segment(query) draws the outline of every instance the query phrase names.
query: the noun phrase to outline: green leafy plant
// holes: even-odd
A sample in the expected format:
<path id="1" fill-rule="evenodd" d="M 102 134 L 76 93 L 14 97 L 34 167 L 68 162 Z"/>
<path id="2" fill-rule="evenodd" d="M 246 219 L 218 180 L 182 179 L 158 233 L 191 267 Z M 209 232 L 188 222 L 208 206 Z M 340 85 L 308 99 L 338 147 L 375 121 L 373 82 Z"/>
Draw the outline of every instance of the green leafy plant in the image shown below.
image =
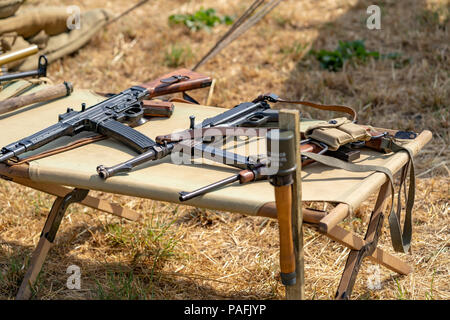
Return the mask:
<path id="1" fill-rule="evenodd" d="M 367 51 L 365 45 L 364 40 L 357 40 L 353 41 L 339 41 L 338 47 L 334 51 L 322 50 L 317 51 L 313 50 L 309 51 L 311 55 L 315 56 L 320 63 L 321 67 L 330 71 L 336 72 L 342 70 L 345 61 L 356 61 L 365 62 L 371 58 L 378 60 L 379 59 L 390 59 L 396 61 L 395 67 L 400 68 L 409 62 L 409 59 L 405 59 L 401 61 L 401 54 L 397 53 L 381 54 L 377 51 Z"/>
<path id="2" fill-rule="evenodd" d="M 359 60 L 366 61 L 370 57 L 376 58 L 377 60 L 380 56 L 379 52 L 373 51 L 367 51 L 363 40 L 358 40 L 354 41 L 339 41 L 337 49 L 333 51 L 323 50 L 323 49 L 318 51 L 312 50 L 309 52 L 318 59 L 322 68 L 335 72 L 341 70 L 346 60 L 354 59 L 355 58 Z"/>
<path id="3" fill-rule="evenodd" d="M 395 280 L 397 287 L 397 299 L 400 300 L 407 300 L 407 293 L 408 293 L 401 285 L 397 279 L 395 279 Z"/>
<path id="4" fill-rule="evenodd" d="M 174 14 L 169 17 L 169 24 L 173 25 L 182 23 L 188 28 L 192 31 L 196 31 L 204 29 L 209 30 L 219 24 L 225 24 L 229 25 L 233 23 L 234 18 L 226 15 L 221 17 L 216 14 L 216 10 L 212 8 L 206 9 L 202 8 L 193 14 Z"/>

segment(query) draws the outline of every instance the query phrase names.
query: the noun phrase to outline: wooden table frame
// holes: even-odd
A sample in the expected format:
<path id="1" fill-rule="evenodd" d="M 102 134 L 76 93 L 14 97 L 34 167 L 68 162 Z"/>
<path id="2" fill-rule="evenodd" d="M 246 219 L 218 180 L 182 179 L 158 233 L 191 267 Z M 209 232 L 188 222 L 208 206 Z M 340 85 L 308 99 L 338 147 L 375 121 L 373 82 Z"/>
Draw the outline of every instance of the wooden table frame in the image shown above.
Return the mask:
<path id="1" fill-rule="evenodd" d="M 56 224 L 56 230 L 59 225 L 57 220 L 61 221 L 63 212 L 71 202 L 69 198 L 73 195 L 74 190 L 80 190 L 59 185 L 38 183 L 31 180 L 29 173 L 29 164 L 24 164 L 13 166 L 0 165 L 0 177 L 7 180 L 44 192 L 57 197 L 50 211 L 39 242 L 32 256 L 31 263 L 16 297 L 18 299 L 29 299 L 31 295 L 31 288 L 43 264 L 52 243 L 46 236 L 50 228 Z M 314 228 L 327 237 L 351 249 L 348 264 L 353 255 L 370 243 L 370 235 L 373 231 L 373 226 L 369 225 L 368 232 L 365 240 L 337 225 L 349 215 L 349 206 L 345 204 L 339 204 L 328 212 L 315 210 L 307 208 L 302 209 L 303 222 Z M 138 220 L 143 216 L 136 212 L 91 196 L 87 195 L 72 200 L 88 207 L 112 214 L 119 217 L 134 221 Z M 414 269 L 406 263 L 376 246 L 373 251 L 368 255 L 368 259 L 402 275 L 409 274 Z M 370 176 L 371 179 L 379 179 L 381 187 L 374 211 L 381 213 L 384 209 L 389 194 L 386 190 L 386 177 L 381 173 L 375 173 Z M 259 211 L 257 215 L 276 219 L 277 213 L 275 203 L 270 202 L 263 206 Z M 287 299 L 298 299 L 303 298 L 303 291 L 298 286 L 303 286 L 303 281 L 296 287 L 287 290 Z M 430 131 L 424 131 L 418 136 L 419 150 L 431 139 Z M 301 224 L 294 224 L 294 238 L 298 249 L 298 241 L 302 242 Z M 295 250 L 297 261 L 302 260 L 302 245 L 299 250 Z M 344 271 L 342 282 L 349 277 Z"/>

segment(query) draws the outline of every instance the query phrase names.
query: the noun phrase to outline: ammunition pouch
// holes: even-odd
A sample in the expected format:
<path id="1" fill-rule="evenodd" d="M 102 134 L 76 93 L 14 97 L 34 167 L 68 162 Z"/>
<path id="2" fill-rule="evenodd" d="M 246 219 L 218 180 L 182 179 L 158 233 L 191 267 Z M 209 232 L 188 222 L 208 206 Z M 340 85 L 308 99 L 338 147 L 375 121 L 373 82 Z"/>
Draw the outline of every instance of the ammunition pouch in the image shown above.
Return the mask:
<path id="1" fill-rule="evenodd" d="M 362 127 L 343 117 L 330 120 L 331 121 L 316 124 L 308 128 L 305 133 L 305 137 L 315 139 L 328 145 L 330 150 L 335 151 L 341 146 L 356 141 L 367 141 L 371 139 L 371 135 Z"/>

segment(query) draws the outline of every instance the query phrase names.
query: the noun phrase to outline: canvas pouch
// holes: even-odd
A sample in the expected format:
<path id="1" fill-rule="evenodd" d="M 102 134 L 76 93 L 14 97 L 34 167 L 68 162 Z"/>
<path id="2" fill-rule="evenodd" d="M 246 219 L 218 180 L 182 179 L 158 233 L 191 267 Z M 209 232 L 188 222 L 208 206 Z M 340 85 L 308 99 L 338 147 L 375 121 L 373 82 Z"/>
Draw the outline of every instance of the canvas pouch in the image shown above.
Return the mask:
<path id="1" fill-rule="evenodd" d="M 332 119 L 329 121 L 316 124 L 309 127 L 305 133 L 305 137 L 315 139 L 328 145 L 330 150 L 336 151 L 340 146 L 357 141 L 366 141 L 371 139 L 371 135 L 362 127 L 352 122 L 344 117 L 341 118 Z"/>

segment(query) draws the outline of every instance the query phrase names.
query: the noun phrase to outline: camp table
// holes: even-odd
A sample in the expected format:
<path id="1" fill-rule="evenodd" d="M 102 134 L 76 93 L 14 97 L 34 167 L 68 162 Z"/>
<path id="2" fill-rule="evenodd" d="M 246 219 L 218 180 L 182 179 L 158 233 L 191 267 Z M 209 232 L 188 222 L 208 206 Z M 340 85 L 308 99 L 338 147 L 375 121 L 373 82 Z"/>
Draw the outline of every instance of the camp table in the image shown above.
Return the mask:
<path id="1" fill-rule="evenodd" d="M 236 169 L 221 164 L 179 165 L 172 163 L 170 157 L 139 166 L 132 172 L 103 180 L 96 174 L 96 167 L 100 164 L 110 166 L 124 161 L 136 155 L 134 151 L 114 140 L 108 139 L 40 159 L 13 166 L 0 165 L 0 174 L 2 178 L 48 193 L 57 197 L 49 213 L 42 235 L 50 233 L 54 236 L 67 206 L 74 202 L 131 220 L 139 220 L 140 214 L 128 209 L 88 195 L 88 190 L 94 190 L 180 204 L 177 192 L 193 190 L 237 173 Z M 336 205 L 328 212 L 309 209 L 303 206 L 303 221 L 331 239 L 351 249 L 350 255 L 341 282 L 342 287 L 354 280 L 355 275 L 351 268 L 360 250 L 365 248 L 374 236 L 374 229 L 370 226 L 365 239 L 337 225 L 347 217 L 374 193 L 379 192 L 374 211 L 382 212 L 389 194 L 386 174 L 379 172 L 357 173 L 326 167 L 317 163 L 304 168 L 301 173 L 302 202 L 328 202 Z M 44 104 L 37 104 L 0 116 L 0 145 L 3 146 L 34 133 L 55 123 L 59 114 L 64 113 L 69 106 L 78 110 L 82 102 L 89 106 L 106 99 L 88 90 L 74 90 L 71 96 Z M 182 204 L 249 215 L 276 218 L 277 210 L 275 205 L 273 188 L 266 180 L 244 185 L 233 184 Z M 180 103 L 175 103 L 175 111 L 170 119 L 153 119 L 135 129 L 153 138 L 159 135 L 186 129 L 189 125 L 189 115 L 195 115 L 197 122 L 223 112 L 222 108 Z M 36 279 L 52 243 L 42 236 L 33 254 L 30 265 L 17 295 L 19 299 L 28 298 L 30 294 L 30 284 Z M 408 162 L 406 151 L 388 155 L 362 148 L 360 158 L 355 163 L 383 165 L 395 174 Z M 413 270 L 409 265 L 393 255 L 377 247 L 369 256 L 371 260 L 401 274 L 408 274 Z M 408 144 L 414 154 L 418 153 L 431 138 L 430 131 L 424 131 Z M 70 143 L 75 138 L 65 137 L 33 152 L 28 152 L 27 156 Z M 8 93 L 8 87 L 0 93 L 0 100 L 5 98 Z M 307 125 L 308 121 L 301 121 L 301 127 Z M 20 89 L 11 87 L 9 93 Z M 30 90 L 39 90 L 43 84 Z M 291 298 L 300 297 L 294 294 Z"/>

